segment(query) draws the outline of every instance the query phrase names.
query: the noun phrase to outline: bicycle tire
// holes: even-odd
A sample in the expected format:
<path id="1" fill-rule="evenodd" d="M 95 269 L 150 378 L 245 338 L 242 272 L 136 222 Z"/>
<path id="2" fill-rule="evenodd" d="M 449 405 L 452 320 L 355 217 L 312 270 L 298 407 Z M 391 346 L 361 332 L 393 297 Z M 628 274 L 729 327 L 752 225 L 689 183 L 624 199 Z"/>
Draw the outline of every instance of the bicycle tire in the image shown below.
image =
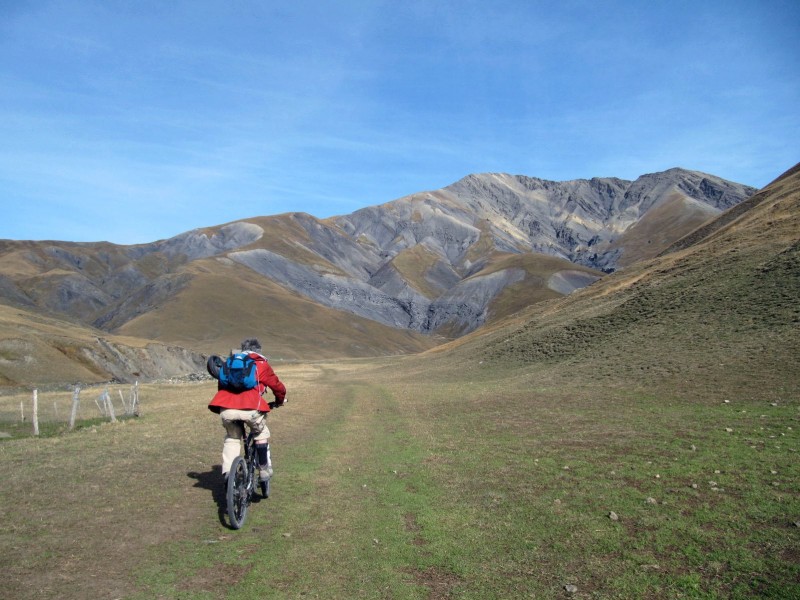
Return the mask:
<path id="1" fill-rule="evenodd" d="M 238 529 L 242 527 L 246 518 L 249 501 L 247 487 L 247 464 L 243 458 L 240 456 L 234 459 L 228 477 L 227 493 L 226 497 L 227 505 L 227 512 L 229 517 L 231 528 Z"/>
<path id="2" fill-rule="evenodd" d="M 222 359 L 217 355 L 211 355 L 208 359 L 206 364 L 207 370 L 211 376 L 215 379 L 219 380 L 219 372 L 221 367 L 223 363 Z"/>

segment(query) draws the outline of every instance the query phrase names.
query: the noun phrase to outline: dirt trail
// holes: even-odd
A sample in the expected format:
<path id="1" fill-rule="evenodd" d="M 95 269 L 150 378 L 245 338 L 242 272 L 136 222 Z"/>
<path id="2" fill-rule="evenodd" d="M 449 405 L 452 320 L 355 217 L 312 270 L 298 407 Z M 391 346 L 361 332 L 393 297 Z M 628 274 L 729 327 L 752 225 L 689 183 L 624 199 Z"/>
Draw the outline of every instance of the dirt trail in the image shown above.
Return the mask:
<path id="1" fill-rule="evenodd" d="M 51 438 L 17 440 L 0 444 L 0 521 L 4 524 L 0 533 L 0 568 L 4 573 L 0 586 L 0 597 L 23 600 L 49 596 L 67 599 L 130 597 L 140 585 L 141 567 L 158 554 L 158 548 L 184 540 L 198 544 L 211 535 L 224 536 L 231 532 L 220 522 L 225 509 L 219 467 L 223 431 L 216 416 L 205 408 L 215 388 L 208 384 L 143 389 L 143 418 L 99 426 Z M 307 367 L 283 368 L 280 374 L 290 388 L 290 403 L 270 417 L 277 471 L 276 492 L 289 475 L 279 467 L 287 455 L 301 450 L 337 417 L 332 395 L 314 393 L 312 403 L 306 397 L 322 378 L 336 377 L 333 371 Z M 279 514 L 280 502 L 288 500 L 281 490 L 282 500 L 276 499 L 269 508 Z M 256 516 L 268 507 L 256 505 L 251 513 Z"/>

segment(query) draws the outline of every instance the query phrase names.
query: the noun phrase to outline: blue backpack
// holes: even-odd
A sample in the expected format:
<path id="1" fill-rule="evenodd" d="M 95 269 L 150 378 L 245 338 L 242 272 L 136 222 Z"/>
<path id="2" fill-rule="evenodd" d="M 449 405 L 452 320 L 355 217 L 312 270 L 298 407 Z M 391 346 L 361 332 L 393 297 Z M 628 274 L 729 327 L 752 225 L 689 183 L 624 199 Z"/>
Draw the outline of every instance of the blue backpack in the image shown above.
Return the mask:
<path id="1" fill-rule="evenodd" d="M 220 367 L 219 372 L 219 380 L 223 387 L 234 392 L 240 392 L 252 389 L 256 387 L 258 383 L 257 368 L 256 361 L 245 352 L 230 355 Z"/>

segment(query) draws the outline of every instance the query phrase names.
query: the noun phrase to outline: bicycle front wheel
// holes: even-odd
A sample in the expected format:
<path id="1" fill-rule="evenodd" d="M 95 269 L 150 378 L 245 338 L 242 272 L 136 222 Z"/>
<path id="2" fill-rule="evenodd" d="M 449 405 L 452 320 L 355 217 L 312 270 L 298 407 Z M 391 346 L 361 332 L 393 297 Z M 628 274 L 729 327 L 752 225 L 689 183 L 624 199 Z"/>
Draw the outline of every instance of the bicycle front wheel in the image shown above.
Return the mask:
<path id="1" fill-rule="evenodd" d="M 241 528 L 246 518 L 249 501 L 247 486 L 247 466 L 245 461 L 241 456 L 235 458 L 233 462 L 228 476 L 227 495 L 227 511 L 229 518 L 231 527 L 237 529 Z"/>

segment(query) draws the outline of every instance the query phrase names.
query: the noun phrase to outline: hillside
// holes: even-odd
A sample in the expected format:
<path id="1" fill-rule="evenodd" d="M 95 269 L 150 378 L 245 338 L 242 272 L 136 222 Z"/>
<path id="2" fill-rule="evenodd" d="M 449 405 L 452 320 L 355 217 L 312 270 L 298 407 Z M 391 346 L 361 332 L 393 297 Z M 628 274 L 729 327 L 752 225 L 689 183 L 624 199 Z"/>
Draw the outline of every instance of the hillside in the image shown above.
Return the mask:
<path id="1" fill-rule="evenodd" d="M 666 387 L 678 395 L 714 396 L 718 390 L 736 386 L 775 398 L 797 394 L 800 377 L 800 168 L 795 167 L 743 204 L 733 208 L 651 260 L 635 263 L 567 297 L 531 306 L 499 324 L 431 351 L 426 361 L 439 353 L 470 357 L 474 369 L 558 366 L 566 375 L 577 372 L 597 381 L 624 379 L 645 387 Z"/>
<path id="2" fill-rule="evenodd" d="M 205 360 L 202 356 L 185 348 L 126 336 L 113 335 L 75 323 L 0 304 L 0 387 L 70 385 L 113 381 L 132 382 L 137 380 L 150 381 L 198 371 L 204 368 Z"/>
<path id="3" fill-rule="evenodd" d="M 115 329 L 119 334 L 148 339 L 167 339 L 174 343 L 205 353 L 223 353 L 238 346 L 241 340 L 256 335 L 261 341 L 268 356 L 273 359 L 314 359 L 336 357 L 359 357 L 414 353 L 430 348 L 444 340 L 438 336 L 426 336 L 414 331 L 395 328 L 346 312 L 337 311 L 303 297 L 266 278 L 255 277 L 247 268 L 233 261 L 198 260 L 186 268 L 187 283 L 180 291 L 153 310 L 144 312 Z"/>
<path id="4" fill-rule="evenodd" d="M 176 299 L 203 268 L 216 258 L 219 272 L 236 262 L 249 268 L 253 279 L 266 278 L 316 303 L 388 325 L 430 333 L 442 327 L 459 335 L 473 330 L 492 317 L 489 306 L 503 289 L 528 277 L 527 270 L 497 270 L 498 257 L 531 254 L 564 259 L 539 283 L 545 291 L 551 275 L 562 282 L 550 290 L 564 294 L 562 271 L 576 271 L 599 278 L 598 268 L 606 271 L 653 256 L 713 216 L 752 195 L 754 189 L 693 171 L 673 169 L 627 181 L 611 178 L 558 182 L 500 174 L 471 175 L 442 190 L 417 194 L 340 217 L 323 220 L 299 213 L 259 218 L 191 231 L 167 240 L 133 246 L 95 243 L 0 241 L 0 301 L 50 314 L 61 314 L 110 332 Z M 241 277 L 241 271 L 231 268 L 228 277 Z M 591 282 L 591 276 L 572 281 Z M 249 315 L 258 321 L 257 310 Z"/>
<path id="5" fill-rule="evenodd" d="M 723 210 L 749 197 L 754 189 L 694 171 L 675 169 L 629 181 L 612 178 L 558 182 L 501 174 L 473 174 L 441 190 L 416 194 L 344 216 L 323 220 L 301 213 L 264 217 L 191 231 L 167 240 L 132 246 L 96 243 L 0 241 L 0 302 L 49 316 L 57 316 L 111 333 L 123 333 L 209 351 L 229 346 L 247 329 L 269 334 L 278 355 L 301 357 L 358 356 L 417 352 L 438 342 L 418 334 L 463 335 L 532 303 L 568 294 L 620 266 L 650 258 Z"/>

